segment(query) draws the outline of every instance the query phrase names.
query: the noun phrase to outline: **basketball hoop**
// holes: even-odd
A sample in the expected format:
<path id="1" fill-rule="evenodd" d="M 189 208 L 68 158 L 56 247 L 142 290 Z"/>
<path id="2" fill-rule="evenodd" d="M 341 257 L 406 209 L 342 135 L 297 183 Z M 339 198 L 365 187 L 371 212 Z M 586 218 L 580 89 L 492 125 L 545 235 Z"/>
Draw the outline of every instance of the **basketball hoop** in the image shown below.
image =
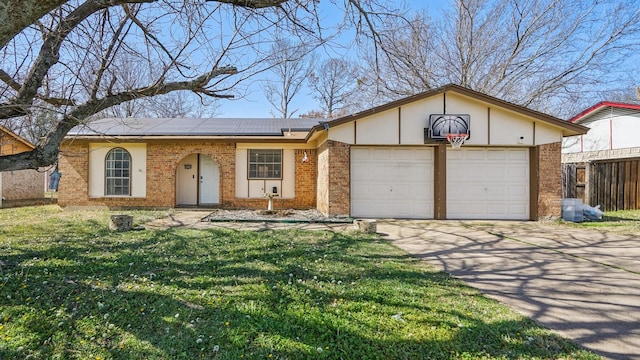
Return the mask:
<path id="1" fill-rule="evenodd" d="M 463 134 L 459 133 L 457 134 L 448 134 L 446 135 L 446 139 L 448 140 L 452 147 L 452 149 L 460 149 L 461 147 L 464 143 L 466 139 L 468 139 L 469 135 L 467 134 Z"/>

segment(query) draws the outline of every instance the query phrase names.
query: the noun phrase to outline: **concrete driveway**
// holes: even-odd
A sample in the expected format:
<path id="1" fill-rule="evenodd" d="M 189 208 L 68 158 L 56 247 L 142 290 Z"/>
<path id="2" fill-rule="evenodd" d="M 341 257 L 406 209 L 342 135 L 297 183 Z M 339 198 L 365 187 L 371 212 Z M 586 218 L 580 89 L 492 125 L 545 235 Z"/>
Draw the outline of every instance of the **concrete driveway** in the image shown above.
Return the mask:
<path id="1" fill-rule="evenodd" d="M 397 246 L 460 279 L 530 318 L 593 351 L 609 359 L 640 359 L 640 237 L 571 228 L 559 225 L 536 222 L 423 221 L 384 221 L 378 223 L 378 232 Z"/>

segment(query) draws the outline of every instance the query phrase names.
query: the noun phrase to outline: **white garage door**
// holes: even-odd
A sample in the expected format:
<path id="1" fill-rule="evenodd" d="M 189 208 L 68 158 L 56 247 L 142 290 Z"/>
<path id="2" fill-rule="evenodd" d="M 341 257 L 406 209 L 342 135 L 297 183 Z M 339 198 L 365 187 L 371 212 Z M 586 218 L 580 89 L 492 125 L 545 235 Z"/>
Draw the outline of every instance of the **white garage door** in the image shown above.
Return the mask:
<path id="1" fill-rule="evenodd" d="M 467 148 L 463 147 L 459 150 L 447 150 L 447 184 L 446 188 L 447 202 L 447 219 L 513 219 L 524 220 L 529 219 L 529 204 L 530 200 L 529 177 L 529 149 L 491 148 Z"/>
<path id="2" fill-rule="evenodd" d="M 433 218 L 433 150 L 429 147 L 351 147 L 351 216 L 356 217 L 387 218 L 413 218 L 426 219 Z"/>

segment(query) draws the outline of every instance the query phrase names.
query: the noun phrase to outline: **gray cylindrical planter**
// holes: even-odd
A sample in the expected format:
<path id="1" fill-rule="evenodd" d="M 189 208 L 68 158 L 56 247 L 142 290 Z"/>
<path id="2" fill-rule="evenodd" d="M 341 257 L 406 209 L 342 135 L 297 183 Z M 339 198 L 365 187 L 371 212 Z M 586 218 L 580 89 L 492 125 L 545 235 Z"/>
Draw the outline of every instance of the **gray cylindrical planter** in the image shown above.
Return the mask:
<path id="1" fill-rule="evenodd" d="M 132 230 L 133 216 L 127 215 L 111 215 L 109 225 L 109 229 L 113 231 L 127 231 Z"/>
<path id="2" fill-rule="evenodd" d="M 377 231 L 377 225 L 376 220 L 370 219 L 355 219 L 354 221 L 354 225 L 356 229 L 367 233 L 376 233 Z"/>

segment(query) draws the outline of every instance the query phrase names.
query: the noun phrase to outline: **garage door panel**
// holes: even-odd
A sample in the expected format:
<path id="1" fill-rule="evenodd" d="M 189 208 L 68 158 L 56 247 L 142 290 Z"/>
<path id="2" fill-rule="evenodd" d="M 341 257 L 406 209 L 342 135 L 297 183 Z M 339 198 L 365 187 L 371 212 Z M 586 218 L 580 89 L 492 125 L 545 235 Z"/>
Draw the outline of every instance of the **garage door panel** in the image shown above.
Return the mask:
<path id="1" fill-rule="evenodd" d="M 416 186 L 416 187 L 412 189 L 414 190 L 412 196 L 414 196 L 418 198 L 425 199 L 431 201 L 433 200 L 433 187 L 427 186 L 428 185 L 424 185 L 422 186 Z"/>
<path id="2" fill-rule="evenodd" d="M 461 167 L 448 167 L 447 170 L 447 177 L 456 177 L 456 178 L 464 176 L 464 169 Z M 448 159 L 448 161 L 451 161 L 451 159 Z"/>
<path id="3" fill-rule="evenodd" d="M 520 178 L 528 176 L 529 171 L 528 167 L 522 166 L 517 166 L 513 165 L 515 166 L 510 166 L 508 169 L 508 174 L 509 178 Z"/>
<path id="4" fill-rule="evenodd" d="M 378 217 L 433 218 L 433 149 L 429 147 L 361 147 L 353 146 L 352 150 L 351 167 L 351 215 L 355 217 Z"/>
<path id="5" fill-rule="evenodd" d="M 486 213 L 491 216 L 501 216 L 506 213 L 508 212 L 508 208 L 507 204 L 503 203 L 488 203 L 486 206 Z"/>
<path id="6" fill-rule="evenodd" d="M 370 152 L 364 149 L 352 148 L 351 155 L 352 164 L 353 163 L 359 163 L 359 161 L 365 160 L 369 160 L 370 158 Z"/>
<path id="7" fill-rule="evenodd" d="M 372 202 L 367 204 L 363 203 L 357 203 L 352 206 L 352 212 L 357 213 L 367 212 L 371 213 L 370 217 L 380 217 L 384 216 L 381 210 L 384 203 L 382 202 Z"/>
<path id="8" fill-rule="evenodd" d="M 447 150 L 447 217 L 453 219 L 529 219 L 529 149 L 499 148 L 463 148 L 459 150 Z"/>
<path id="9" fill-rule="evenodd" d="M 377 194 L 375 198 L 370 201 L 376 201 L 389 200 L 392 198 L 392 194 L 389 190 L 388 186 L 384 184 L 362 184 L 354 188 L 352 196 L 356 199 L 366 199 L 370 197 L 370 194 Z"/>
<path id="10" fill-rule="evenodd" d="M 407 186 L 395 186 L 392 190 L 391 194 L 393 198 L 398 199 L 398 201 L 402 201 L 402 199 L 410 199 L 415 196 L 417 196 L 420 192 L 418 188 L 414 188 Z"/>
<path id="11" fill-rule="evenodd" d="M 407 160 L 405 161 L 422 160 L 432 160 L 433 156 L 432 151 L 415 151 L 415 149 L 403 149 L 395 148 L 391 155 L 394 160 L 398 161 Z"/>
<path id="12" fill-rule="evenodd" d="M 486 156 L 486 152 L 480 149 L 469 149 L 471 150 L 464 149 L 467 151 L 460 151 L 461 155 L 462 153 L 462 158 L 465 158 L 469 160 L 485 160 Z M 457 150 L 454 151 L 458 152 Z"/>
<path id="13" fill-rule="evenodd" d="M 514 150 L 516 151 L 510 151 L 508 152 L 509 158 L 510 160 L 527 161 L 528 161 L 528 151 Z"/>
<path id="14" fill-rule="evenodd" d="M 470 218 L 484 214 L 484 206 L 480 204 L 476 203 L 471 203 L 467 201 L 463 202 L 447 202 L 447 211 L 450 211 L 454 213 L 463 213 L 468 214 Z"/>
<path id="15" fill-rule="evenodd" d="M 487 153 L 486 160 L 491 161 L 498 162 L 502 162 L 507 159 L 509 155 L 507 153 L 509 152 L 503 151 L 496 151 L 488 150 Z"/>
<path id="16" fill-rule="evenodd" d="M 509 193 L 508 187 L 504 185 L 488 185 L 484 193 L 485 197 L 485 200 L 488 201 L 492 199 L 499 199 L 503 197 L 505 197 L 505 193 Z"/>
<path id="17" fill-rule="evenodd" d="M 426 178 L 433 179 L 433 170 L 432 168 L 420 167 L 415 167 L 411 170 L 411 174 L 414 176 L 422 178 Z M 429 160 L 428 164 L 433 164 L 433 162 Z"/>
<path id="18" fill-rule="evenodd" d="M 513 186 L 508 186 L 507 190 L 510 197 L 521 197 L 523 198 L 529 194 L 528 189 L 528 187 L 515 185 L 511 185 Z"/>
<path id="19" fill-rule="evenodd" d="M 486 179 L 502 179 L 508 176 L 508 174 L 509 170 L 503 166 L 492 165 L 488 165 L 485 169 L 486 173 Z"/>
<path id="20" fill-rule="evenodd" d="M 456 151 L 449 151 L 451 152 L 447 152 L 447 159 L 450 160 L 455 160 L 462 159 L 464 154 L 462 153 L 464 152 Z"/>
<path id="21" fill-rule="evenodd" d="M 372 160 L 379 161 L 389 160 L 391 158 L 390 149 L 373 149 L 370 153 L 370 157 Z"/>
<path id="22" fill-rule="evenodd" d="M 528 204 L 522 203 L 520 204 L 509 204 L 509 212 L 514 215 L 516 219 L 520 216 L 528 216 L 528 213 L 529 209 Z"/>

